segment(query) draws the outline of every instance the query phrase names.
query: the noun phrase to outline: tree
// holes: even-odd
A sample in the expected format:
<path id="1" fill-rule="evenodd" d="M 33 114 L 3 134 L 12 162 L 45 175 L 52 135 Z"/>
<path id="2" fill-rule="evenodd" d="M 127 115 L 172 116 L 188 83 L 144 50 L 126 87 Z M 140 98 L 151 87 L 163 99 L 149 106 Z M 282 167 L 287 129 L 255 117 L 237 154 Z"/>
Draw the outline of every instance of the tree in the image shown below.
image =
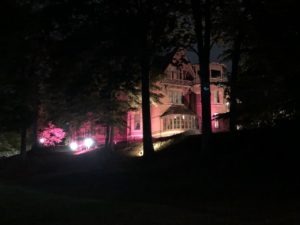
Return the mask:
<path id="1" fill-rule="evenodd" d="M 239 72 L 239 67 L 243 42 L 245 41 L 247 30 L 251 30 L 249 21 L 250 15 L 248 11 L 245 6 L 244 1 L 235 1 L 228 0 L 222 2 L 221 8 L 219 11 L 218 18 L 215 25 L 217 26 L 216 32 L 219 38 L 219 44 L 223 45 L 225 50 L 223 55 L 227 60 L 231 59 L 231 72 L 229 77 L 230 91 L 229 93 L 230 97 L 230 112 L 229 116 L 230 122 L 230 131 L 236 131 L 237 122 L 237 80 Z"/>
<path id="2" fill-rule="evenodd" d="M 10 3 L 6 9 L 10 11 L 14 18 L 14 23 L 10 24 L 3 24 L 8 28 L 4 33 L 6 34 L 1 37 L 3 41 L 1 47 L 3 54 L 3 63 L 1 67 L 3 74 L 3 78 L 2 83 L 5 87 L 9 87 L 10 91 L 6 92 L 3 98 L 6 98 L 7 105 L 3 107 L 4 111 L 10 114 L 10 124 L 7 124 L 7 129 L 13 128 L 15 123 L 21 130 L 21 154 L 25 157 L 26 153 L 27 139 L 27 133 L 31 127 L 33 137 L 32 139 L 33 147 L 37 145 L 37 126 L 39 118 L 40 107 L 43 96 L 43 90 L 44 79 L 48 76 L 51 69 L 48 56 L 50 47 L 48 40 L 49 37 L 46 32 L 38 14 L 38 10 L 33 10 L 34 6 L 30 7 L 22 1 Z M 0 21 L 9 21 L 4 18 Z"/>
<path id="3" fill-rule="evenodd" d="M 140 78 L 142 90 L 142 108 L 143 130 L 143 137 L 144 157 L 147 158 L 152 156 L 154 152 L 152 140 L 150 108 L 150 81 L 153 74 L 152 68 L 155 55 L 163 49 L 162 43 L 166 40 L 165 37 L 173 27 L 171 21 L 175 19 L 176 15 L 171 15 L 170 10 L 173 5 L 168 1 L 163 1 L 134 0 L 130 1 L 110 1 L 110 5 L 114 10 L 114 17 L 118 16 L 118 20 L 112 17 L 113 21 L 115 35 L 114 36 L 115 42 L 119 44 L 119 52 L 126 52 L 132 62 L 136 63 L 139 67 Z"/>
<path id="4" fill-rule="evenodd" d="M 53 146 L 62 142 L 66 134 L 61 128 L 55 126 L 53 123 L 49 122 L 47 127 L 44 128 L 39 134 L 39 140 L 42 145 L 47 146 Z"/>
<path id="5" fill-rule="evenodd" d="M 32 112 L 23 100 L 27 98 L 27 94 L 22 87 L 16 85 L 15 80 L 8 76 L 2 73 L 0 85 L 1 91 L 0 90 L 1 95 L 0 99 L 2 104 L 0 108 L 1 120 L 0 118 L 1 126 L 1 132 L 14 131 L 20 133 L 20 141 L 21 139 L 20 148 L 20 154 L 24 160 L 26 156 L 27 142 L 27 132 L 32 120 Z"/>
<path id="6" fill-rule="evenodd" d="M 54 98 L 56 97 L 61 109 L 56 112 L 55 108 L 50 106 L 48 110 L 52 116 L 51 120 L 60 121 L 59 124 L 69 124 L 70 127 L 77 127 L 88 121 L 92 124 L 106 126 L 106 149 L 111 149 L 113 145 L 114 128 L 124 129 L 126 126 L 124 119 L 126 114 L 130 109 L 134 108 L 133 104 L 136 103 L 137 96 L 140 95 L 140 89 L 137 87 L 140 81 L 134 64 L 127 63 L 131 60 L 122 54 L 118 53 L 112 42 L 108 47 L 101 44 L 93 46 L 93 49 L 89 49 L 85 50 L 85 54 L 72 62 L 72 68 L 63 68 L 64 83 L 63 87 L 57 86 L 55 80 L 49 90 Z M 56 93 L 61 93 L 60 97 Z"/>
<path id="7" fill-rule="evenodd" d="M 211 119 L 210 84 L 210 67 L 209 69 L 210 61 L 211 35 L 211 4 L 210 0 L 201 1 L 197 0 L 191 0 L 191 5 L 193 14 L 196 38 L 197 40 L 197 46 L 198 50 L 199 62 L 200 67 L 199 76 L 201 84 L 201 95 L 202 117 L 202 134 L 203 138 L 202 141 L 202 145 L 203 151 L 208 151 L 211 146 L 210 138 L 211 134 Z"/>
<path id="8" fill-rule="evenodd" d="M 222 39 L 231 49 L 228 50 L 229 56 L 232 60 L 231 85 L 231 129 L 235 131 L 236 119 L 246 127 L 253 127 L 267 125 L 274 125 L 279 119 L 290 119 L 295 117 L 297 97 L 295 90 L 294 74 L 297 74 L 297 69 L 292 65 L 297 57 L 298 50 L 297 35 L 298 30 L 294 11 L 295 1 L 284 2 L 282 1 L 241 1 L 237 2 L 228 0 L 223 7 L 221 25 L 225 29 L 219 29 L 222 33 Z M 241 100 L 242 104 L 237 105 L 237 98 Z M 281 32 L 278 32 L 278 27 L 282 27 Z"/>

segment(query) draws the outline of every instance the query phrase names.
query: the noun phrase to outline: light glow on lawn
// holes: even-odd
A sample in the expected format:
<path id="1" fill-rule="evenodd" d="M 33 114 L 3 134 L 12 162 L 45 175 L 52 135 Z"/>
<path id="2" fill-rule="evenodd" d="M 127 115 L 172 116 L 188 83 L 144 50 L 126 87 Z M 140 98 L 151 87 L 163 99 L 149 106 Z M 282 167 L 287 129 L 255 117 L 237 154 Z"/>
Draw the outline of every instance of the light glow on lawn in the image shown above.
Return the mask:
<path id="1" fill-rule="evenodd" d="M 132 144 L 125 148 L 123 153 L 131 157 L 142 157 L 144 156 L 143 143 L 132 143 Z M 157 141 L 153 143 L 153 147 L 155 152 L 160 151 L 164 149 L 171 144 L 175 143 L 173 139 L 167 139 L 169 140 L 165 140 Z"/>
<path id="2" fill-rule="evenodd" d="M 153 143 L 154 152 L 155 151 L 159 151 L 163 149 L 167 146 L 171 144 L 172 144 L 172 140 L 170 139 L 171 140 L 160 141 Z M 136 157 L 140 157 L 144 156 L 143 145 L 142 143 L 132 149 L 132 154 L 130 155 Z"/>

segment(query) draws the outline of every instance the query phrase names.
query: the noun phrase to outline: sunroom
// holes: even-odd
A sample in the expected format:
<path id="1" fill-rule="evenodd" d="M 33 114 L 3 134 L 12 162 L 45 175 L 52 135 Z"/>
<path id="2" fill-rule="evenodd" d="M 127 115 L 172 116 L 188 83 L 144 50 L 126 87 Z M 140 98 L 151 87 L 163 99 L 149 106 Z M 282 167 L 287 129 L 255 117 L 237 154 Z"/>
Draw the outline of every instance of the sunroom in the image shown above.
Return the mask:
<path id="1" fill-rule="evenodd" d="M 183 105 L 172 105 L 161 115 L 162 125 L 162 134 L 163 136 L 167 136 L 176 134 L 189 130 L 195 130 L 199 128 L 198 125 L 198 120 L 196 114 L 185 106 Z"/>

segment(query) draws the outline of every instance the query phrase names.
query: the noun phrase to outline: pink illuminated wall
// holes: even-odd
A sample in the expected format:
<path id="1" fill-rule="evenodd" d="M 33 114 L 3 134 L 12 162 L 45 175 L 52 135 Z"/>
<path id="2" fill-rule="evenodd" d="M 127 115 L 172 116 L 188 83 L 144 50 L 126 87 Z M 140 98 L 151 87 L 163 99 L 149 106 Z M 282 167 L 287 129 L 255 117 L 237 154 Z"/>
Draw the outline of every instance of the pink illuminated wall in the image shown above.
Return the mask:
<path id="1" fill-rule="evenodd" d="M 156 84 L 162 89 L 158 92 L 163 95 L 161 100 L 161 104 L 157 103 L 151 104 L 151 117 L 152 133 L 154 137 L 168 136 L 189 130 L 193 130 L 197 132 L 201 132 L 201 106 L 200 83 L 198 75 L 199 69 L 199 65 L 193 65 L 189 62 L 184 49 L 179 49 L 173 56 L 165 69 L 165 75 L 163 79 Z M 225 65 L 217 63 L 210 63 L 211 77 L 211 101 L 212 123 L 212 128 L 213 132 L 218 132 L 227 131 L 229 126 L 228 121 L 225 119 L 214 120 L 214 116 L 218 114 L 223 114 L 228 112 L 228 100 L 226 95 L 227 83 L 227 78 L 225 75 Z M 127 112 L 126 116 L 127 126 L 124 130 L 115 129 L 115 141 L 133 141 L 142 139 L 142 131 L 143 127 L 142 120 L 142 114 L 141 110 Z M 105 127 L 91 128 L 88 123 L 78 130 L 75 136 L 78 136 L 80 132 L 83 134 L 90 130 L 94 131 L 91 133 L 98 142 L 103 143 L 105 139 Z"/>

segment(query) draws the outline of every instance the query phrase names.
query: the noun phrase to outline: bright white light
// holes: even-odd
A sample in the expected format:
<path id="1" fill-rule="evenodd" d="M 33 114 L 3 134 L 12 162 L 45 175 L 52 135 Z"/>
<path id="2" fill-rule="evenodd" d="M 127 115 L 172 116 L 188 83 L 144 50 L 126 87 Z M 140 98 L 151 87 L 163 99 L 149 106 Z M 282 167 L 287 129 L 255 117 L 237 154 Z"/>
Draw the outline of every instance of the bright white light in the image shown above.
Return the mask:
<path id="1" fill-rule="evenodd" d="M 69 146 L 71 149 L 71 150 L 75 151 L 78 147 L 78 144 L 75 142 L 71 142 Z"/>
<path id="2" fill-rule="evenodd" d="M 93 139 L 89 138 L 86 138 L 84 141 L 84 145 L 88 148 L 90 148 L 93 144 L 94 143 Z"/>
<path id="3" fill-rule="evenodd" d="M 138 152 L 138 156 L 140 156 L 140 157 L 144 155 L 143 150 L 141 150 Z"/>
<path id="4" fill-rule="evenodd" d="M 45 141 L 45 139 L 44 138 L 40 138 L 39 141 L 40 143 L 44 143 Z"/>

